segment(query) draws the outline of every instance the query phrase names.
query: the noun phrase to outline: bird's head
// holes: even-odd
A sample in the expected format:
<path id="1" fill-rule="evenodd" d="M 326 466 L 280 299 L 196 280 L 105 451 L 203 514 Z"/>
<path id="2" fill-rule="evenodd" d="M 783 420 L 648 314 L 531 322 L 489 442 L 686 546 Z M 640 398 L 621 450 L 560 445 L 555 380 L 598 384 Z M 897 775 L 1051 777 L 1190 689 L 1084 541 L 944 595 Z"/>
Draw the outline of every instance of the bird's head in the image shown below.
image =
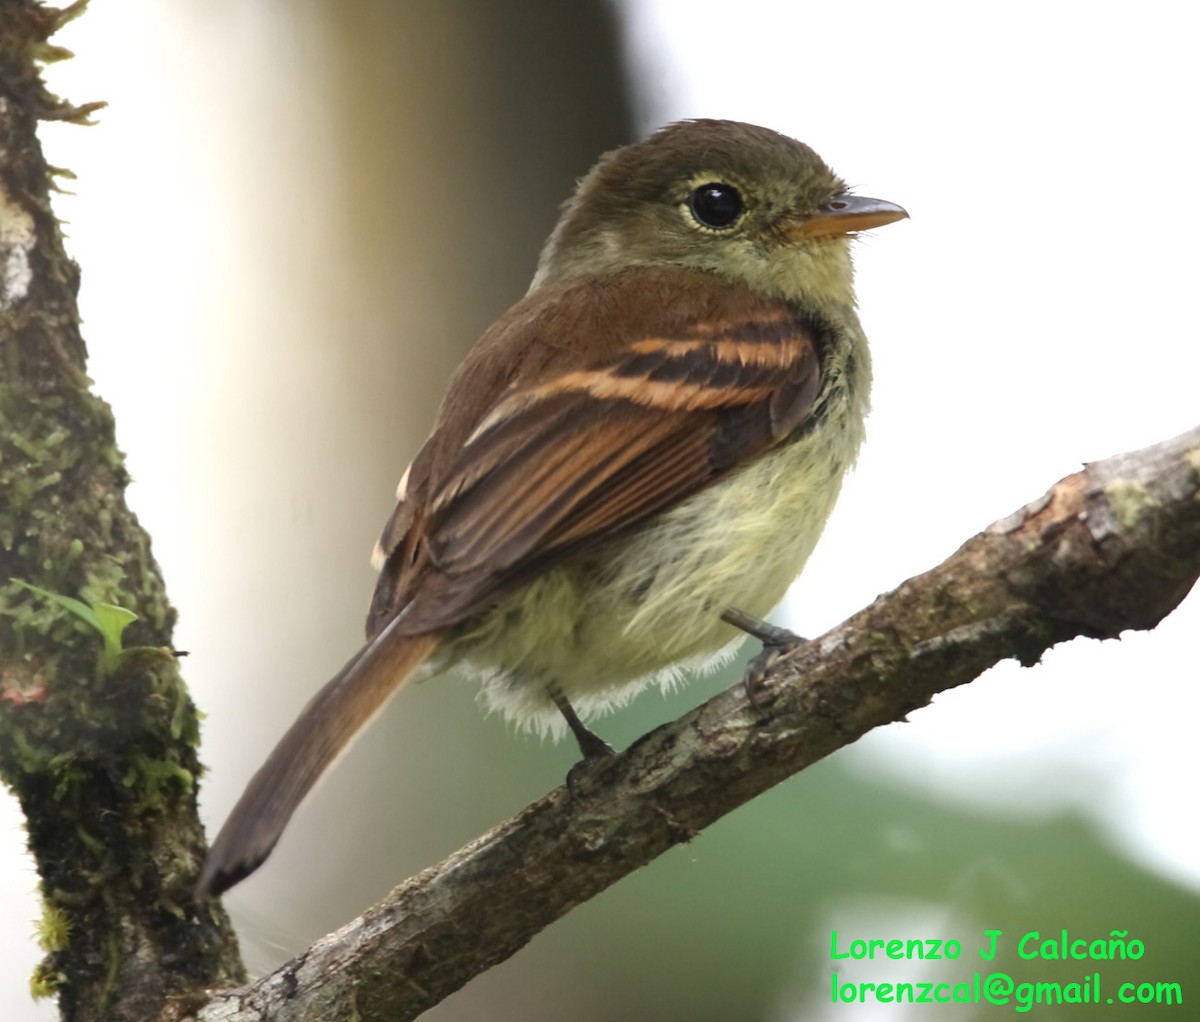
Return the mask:
<path id="1" fill-rule="evenodd" d="M 691 120 L 669 125 L 641 142 L 609 152 L 579 184 L 544 249 L 533 286 L 568 277 L 612 271 L 638 265 L 675 265 L 708 271 L 781 297 L 805 300 L 816 306 L 853 304 L 849 239 L 854 233 L 907 217 L 904 209 L 887 201 L 853 195 L 845 184 L 809 146 L 767 128 L 725 120 Z"/>

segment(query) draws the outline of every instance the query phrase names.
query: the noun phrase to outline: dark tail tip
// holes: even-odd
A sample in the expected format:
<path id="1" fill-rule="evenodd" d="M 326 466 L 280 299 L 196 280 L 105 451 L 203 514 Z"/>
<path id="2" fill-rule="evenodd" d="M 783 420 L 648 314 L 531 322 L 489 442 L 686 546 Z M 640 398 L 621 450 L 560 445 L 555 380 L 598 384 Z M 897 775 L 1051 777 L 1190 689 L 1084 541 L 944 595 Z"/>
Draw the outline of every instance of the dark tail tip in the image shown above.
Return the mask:
<path id="1" fill-rule="evenodd" d="M 227 861 L 222 851 L 220 839 L 207 856 L 194 889 L 194 896 L 198 901 L 219 897 L 258 869 L 270 854 L 270 848 L 266 853 L 252 859 L 243 859 L 236 861 Z"/>

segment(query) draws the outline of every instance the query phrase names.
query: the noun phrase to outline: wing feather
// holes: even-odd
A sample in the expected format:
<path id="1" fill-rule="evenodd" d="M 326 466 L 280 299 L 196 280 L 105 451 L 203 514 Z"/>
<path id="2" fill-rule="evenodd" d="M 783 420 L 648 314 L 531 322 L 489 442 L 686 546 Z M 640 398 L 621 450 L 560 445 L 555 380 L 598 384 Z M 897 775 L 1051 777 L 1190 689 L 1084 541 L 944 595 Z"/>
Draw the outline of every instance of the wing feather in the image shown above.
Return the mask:
<path id="1" fill-rule="evenodd" d="M 408 502 L 423 502 L 410 515 L 407 535 L 389 537 L 395 546 L 377 590 L 370 626 L 376 630 L 399 612 L 403 632 L 415 634 L 455 624 L 575 554 L 634 528 L 653 515 L 678 504 L 793 434 L 811 414 L 821 386 L 822 329 L 790 306 L 732 290 L 724 309 L 720 296 L 678 310 L 664 309 L 659 330 L 625 328 L 625 335 L 599 346 L 602 354 L 588 362 L 542 355 L 543 370 L 526 379 L 514 369 L 509 383 L 461 434 L 465 440 L 440 458 L 419 456 L 414 466 L 424 477 L 409 487 Z M 599 329 L 613 325 L 598 313 L 573 318 Z M 559 321 L 548 315 L 525 330 L 548 330 Z M 607 296 L 586 289 L 575 293 L 595 302 Z"/>

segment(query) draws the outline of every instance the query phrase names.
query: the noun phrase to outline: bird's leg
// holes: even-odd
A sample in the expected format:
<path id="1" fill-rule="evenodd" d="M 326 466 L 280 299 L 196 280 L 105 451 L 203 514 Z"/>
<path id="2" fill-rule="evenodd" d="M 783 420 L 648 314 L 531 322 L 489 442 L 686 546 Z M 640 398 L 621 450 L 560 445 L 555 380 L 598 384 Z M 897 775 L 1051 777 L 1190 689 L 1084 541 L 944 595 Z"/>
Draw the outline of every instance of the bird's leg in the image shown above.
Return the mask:
<path id="1" fill-rule="evenodd" d="M 614 748 L 584 725 L 565 696 L 555 687 L 549 687 L 548 693 L 563 716 L 577 742 L 583 758 L 568 771 L 566 781 L 567 787 L 572 797 L 578 797 L 577 784 L 582 772 L 586 772 L 590 767 L 615 755 Z"/>
<path id="2" fill-rule="evenodd" d="M 565 720 L 577 742 L 584 760 L 591 761 L 608 757 L 614 755 L 614 751 L 610 745 L 584 725 L 565 696 L 556 689 L 551 688 L 549 693 Z"/>
<path id="3" fill-rule="evenodd" d="M 748 702 L 758 710 L 771 701 L 764 697 L 762 682 L 770 667 L 783 655 L 808 641 L 786 629 L 771 624 L 731 606 L 720 615 L 723 621 L 760 640 L 763 649 L 749 661 L 743 680 L 743 686 Z"/>

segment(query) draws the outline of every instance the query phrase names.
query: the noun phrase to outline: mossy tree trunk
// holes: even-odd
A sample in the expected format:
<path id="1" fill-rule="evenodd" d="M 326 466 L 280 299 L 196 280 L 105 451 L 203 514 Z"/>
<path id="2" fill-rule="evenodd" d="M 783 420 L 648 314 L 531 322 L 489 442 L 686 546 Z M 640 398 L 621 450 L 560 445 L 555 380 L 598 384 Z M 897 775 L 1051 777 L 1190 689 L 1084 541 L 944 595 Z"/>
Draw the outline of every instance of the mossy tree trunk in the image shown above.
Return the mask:
<path id="1" fill-rule="evenodd" d="M 94 106 L 75 107 L 48 94 L 40 79 L 39 64 L 66 55 L 49 44 L 50 35 L 79 8 L 58 12 L 28 0 L 0 0 L 0 774 L 21 803 L 40 876 L 44 906 L 40 934 L 47 956 L 34 979 L 35 993 L 56 994 L 67 1022 L 172 1018 L 185 1014 L 196 991 L 241 980 L 243 971 L 230 925 L 222 910 L 195 905 L 190 893 L 205 845 L 196 809 L 197 714 L 181 681 L 170 641 L 174 617 L 146 535 L 124 501 L 127 478 L 108 406 L 90 391 L 76 301 L 80 270 L 67 256 L 49 198 L 54 182 L 35 134 L 39 119 L 85 123 Z M 125 608 L 137 618 L 118 639 L 120 614 L 105 607 Z M 110 620 L 107 642 L 96 626 Z"/>

